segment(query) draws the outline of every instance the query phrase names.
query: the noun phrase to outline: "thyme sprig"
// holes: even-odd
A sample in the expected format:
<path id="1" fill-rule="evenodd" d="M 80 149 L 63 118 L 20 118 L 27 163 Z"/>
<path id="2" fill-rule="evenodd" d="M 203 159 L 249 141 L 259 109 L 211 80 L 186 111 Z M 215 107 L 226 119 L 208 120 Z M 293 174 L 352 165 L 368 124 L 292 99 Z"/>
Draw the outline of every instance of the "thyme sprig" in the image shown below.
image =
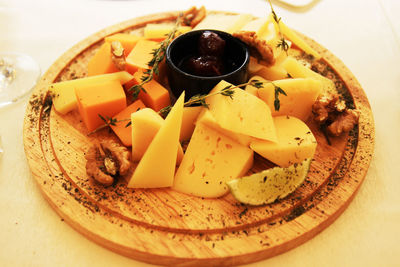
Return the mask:
<path id="1" fill-rule="evenodd" d="M 288 54 L 288 51 L 290 47 L 283 35 L 282 32 L 280 24 L 281 20 L 281 17 L 278 17 L 276 13 L 273 8 L 272 4 L 270 0 L 267 1 L 269 2 L 271 9 L 271 11 L 273 18 L 277 25 L 278 26 L 279 36 L 280 39 L 277 44 L 277 48 L 280 48 Z"/>
<path id="2" fill-rule="evenodd" d="M 129 127 L 131 124 L 131 120 L 130 118 L 118 120 L 115 118 L 114 118 L 107 116 L 105 117 L 100 114 L 98 114 L 98 115 L 104 123 L 104 124 L 100 126 L 88 134 L 88 136 L 89 136 L 105 128 L 113 126 L 117 126 L 118 123 L 128 121 L 128 122 L 125 126 L 125 127 Z"/>
<path id="3" fill-rule="evenodd" d="M 287 96 L 286 92 L 283 89 L 272 82 L 271 83 L 274 87 L 275 92 L 274 93 L 274 108 L 277 112 L 278 111 L 280 110 L 280 104 L 279 95 L 282 94 L 286 96 Z"/>
<path id="4" fill-rule="evenodd" d="M 208 94 L 199 94 L 192 96 L 189 100 L 184 103 L 184 107 L 188 107 L 194 105 L 199 105 L 209 109 L 209 106 L 205 99 L 208 97 L 219 94 L 230 97 L 232 100 L 235 92 L 234 89 L 242 87 L 249 85 L 253 86 L 258 89 L 263 88 L 265 84 L 271 83 L 275 89 L 275 99 L 274 104 L 275 110 L 279 110 L 280 106 L 279 95 L 282 94 L 286 96 L 285 91 L 281 88 L 277 86 L 272 82 L 268 81 L 262 81 L 254 79 L 249 81 L 249 82 L 237 85 L 229 85 L 218 91 Z M 171 110 L 172 106 L 167 106 L 159 111 L 159 114 L 165 118 Z"/>
<path id="5" fill-rule="evenodd" d="M 166 51 L 168 46 L 175 37 L 177 31 L 180 24 L 181 18 L 184 14 L 180 13 L 177 18 L 174 26 L 170 32 L 169 32 L 164 40 L 160 42 L 160 46 L 152 51 L 152 59 L 148 63 L 149 68 L 144 71 L 141 77 L 141 81 L 139 84 L 135 85 L 128 89 L 128 91 L 132 92 L 132 96 L 133 100 L 136 100 L 141 90 L 142 92 L 147 93 L 143 86 L 145 84 L 151 81 L 154 77 L 154 75 L 159 75 L 159 64 L 165 59 Z"/>

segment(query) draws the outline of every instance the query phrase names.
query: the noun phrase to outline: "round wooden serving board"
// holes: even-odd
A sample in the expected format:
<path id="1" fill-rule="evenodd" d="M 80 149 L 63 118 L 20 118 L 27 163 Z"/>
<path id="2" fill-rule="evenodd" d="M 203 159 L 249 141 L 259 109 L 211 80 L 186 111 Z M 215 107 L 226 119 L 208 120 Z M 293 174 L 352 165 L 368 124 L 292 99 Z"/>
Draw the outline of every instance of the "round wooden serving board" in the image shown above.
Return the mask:
<path id="1" fill-rule="evenodd" d="M 99 244 L 116 252 L 141 261 L 165 265 L 208 265 L 229 266 L 257 261 L 279 254 L 306 242 L 333 222 L 343 211 L 351 201 L 365 177 L 372 156 L 374 143 L 374 126 L 372 113 L 367 98 L 356 79 L 340 60 L 314 41 L 306 37 L 306 41 L 323 56 L 323 74 L 336 80 L 337 89 L 345 98 L 348 104 L 355 106 L 361 113 L 358 127 L 348 134 L 339 138 L 332 138 L 332 145 L 328 145 L 323 135 L 312 122 L 308 123 L 318 142 L 317 150 L 308 176 L 303 185 L 285 199 L 266 206 L 250 207 L 239 204 L 230 194 L 218 199 L 204 199 L 186 195 L 167 189 L 128 189 L 123 178 L 114 186 L 105 188 L 96 184 L 86 175 L 84 154 L 95 139 L 110 138 L 111 134 L 106 130 L 89 137 L 78 113 L 74 111 L 62 117 L 52 109 L 46 89 L 50 83 L 86 76 L 86 64 L 107 35 L 119 32 L 135 32 L 140 34 L 144 25 L 150 22 L 173 22 L 178 13 L 172 12 L 138 18 L 107 28 L 91 36 L 73 47 L 56 61 L 43 76 L 30 99 L 24 122 L 24 145 L 30 168 L 43 194 L 59 215 L 78 231 Z M 256 156 L 253 172 L 269 166 L 264 159 Z"/>

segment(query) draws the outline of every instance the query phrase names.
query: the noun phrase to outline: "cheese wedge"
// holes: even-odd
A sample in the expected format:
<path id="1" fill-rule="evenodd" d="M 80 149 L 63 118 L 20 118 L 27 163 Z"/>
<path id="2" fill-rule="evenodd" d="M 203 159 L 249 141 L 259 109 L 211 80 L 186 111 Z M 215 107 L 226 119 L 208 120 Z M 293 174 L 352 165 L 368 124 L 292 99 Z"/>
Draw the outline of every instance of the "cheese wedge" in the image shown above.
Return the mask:
<path id="1" fill-rule="evenodd" d="M 216 121 L 222 128 L 233 132 L 275 142 L 276 140 L 276 133 L 271 114 L 270 108 L 261 100 L 255 96 L 239 88 L 233 88 L 234 93 L 231 97 L 220 94 L 216 94 L 206 98 L 206 101 L 209 106 L 209 110 Z M 216 85 L 210 94 L 221 91 L 228 86 L 232 86 L 231 84 L 222 80 L 221 82 Z"/>
<path id="2" fill-rule="evenodd" d="M 208 109 L 203 109 L 203 110 L 200 114 L 197 119 L 197 124 L 200 123 L 204 124 L 210 128 L 211 128 L 224 135 L 241 144 L 248 147 L 252 139 L 250 136 L 237 133 L 224 129 L 217 123 L 215 119 L 211 113 Z"/>
<path id="3" fill-rule="evenodd" d="M 257 32 L 258 37 L 261 39 L 265 40 L 271 47 L 273 51 L 274 57 L 276 61 L 281 61 L 282 59 L 288 55 L 286 53 L 279 44 L 281 41 L 281 36 L 278 28 L 277 25 L 274 20 L 272 14 L 267 17 L 265 24 L 261 26 Z M 290 48 L 291 43 L 287 42 Z"/>
<path id="4" fill-rule="evenodd" d="M 149 68 L 148 64 L 151 60 L 153 58 L 153 54 L 152 54 L 155 49 L 159 48 L 160 44 L 157 42 L 149 40 L 144 39 L 140 39 L 133 48 L 129 54 L 126 58 L 126 69 L 129 73 L 133 74 L 140 69 L 147 69 Z"/>
<path id="5" fill-rule="evenodd" d="M 320 81 L 310 78 L 297 78 L 295 79 L 285 79 L 273 81 L 273 83 L 264 84 L 263 87 L 258 89 L 258 94 L 259 98 L 266 102 L 271 109 L 272 115 L 273 116 L 287 115 L 294 116 L 304 121 L 310 116 L 312 110 L 312 106 L 321 92 L 322 86 Z M 275 110 L 274 102 L 275 100 L 275 86 L 280 87 L 286 94 L 286 96 L 282 94 L 278 96 L 280 104 L 279 110 Z"/>
<path id="6" fill-rule="evenodd" d="M 281 66 L 276 64 L 271 66 L 267 66 L 259 63 L 256 58 L 252 57 L 250 57 L 249 68 L 249 73 L 251 76 L 256 75 L 258 75 L 262 77 L 267 80 L 278 80 L 288 78 L 288 73 L 285 68 Z"/>
<path id="7" fill-rule="evenodd" d="M 252 16 L 248 14 L 233 15 L 221 14 L 208 14 L 193 30 L 210 29 L 218 30 L 226 32 L 231 33 L 239 30 L 251 20 Z"/>
<path id="8" fill-rule="evenodd" d="M 156 23 L 148 23 L 144 28 L 144 37 L 148 39 L 162 40 L 165 39 L 174 27 L 175 26 L 174 24 Z M 179 26 L 176 33 L 176 37 L 187 32 L 193 29 L 189 26 Z"/>
<path id="9" fill-rule="evenodd" d="M 229 191 L 226 182 L 244 175 L 251 167 L 253 163 L 253 151 L 247 147 L 242 145 L 212 129 L 201 123 L 197 123 L 192 137 L 180 166 L 177 171 L 174 182 L 173 189 L 180 192 L 201 197 L 213 198 L 222 196 Z"/>
<path id="10" fill-rule="evenodd" d="M 109 36 L 105 37 L 105 41 L 109 43 L 116 41 L 120 42 L 124 49 L 124 54 L 126 58 L 135 46 L 138 41 L 144 37 L 140 37 L 142 36 L 132 34 L 124 33 L 119 33 Z"/>
<path id="11" fill-rule="evenodd" d="M 176 102 L 159 130 L 150 144 L 136 168 L 128 184 L 128 187 L 133 188 L 150 188 L 169 187 L 173 185 L 179 141 L 180 130 L 182 121 L 184 100 L 184 94 L 183 92 Z"/>
<path id="12" fill-rule="evenodd" d="M 278 139 L 277 143 L 261 140 L 255 140 L 250 143 L 250 147 L 257 153 L 267 159 L 281 167 L 287 167 L 295 163 L 299 163 L 308 158 L 313 158 L 316 149 L 317 143 L 315 138 L 308 126 L 302 121 L 294 117 L 288 116 L 279 116 L 274 118 L 274 122 L 276 127 Z"/>
<path id="13" fill-rule="evenodd" d="M 281 31 L 283 35 L 298 47 L 304 51 L 306 53 L 311 55 L 317 60 L 321 59 L 321 55 L 309 45 L 298 35 L 285 24 L 281 21 L 279 21 Z"/>
<path id="14" fill-rule="evenodd" d="M 131 125 L 128 125 L 128 121 L 132 120 L 131 119 L 131 114 L 136 112 L 141 109 L 146 108 L 142 101 L 138 99 L 123 110 L 113 117 L 117 122 L 115 125 L 110 125 L 111 128 L 118 137 L 125 147 L 126 146 L 131 146 L 132 144 L 132 129 Z"/>
<path id="15" fill-rule="evenodd" d="M 268 18 L 264 17 L 262 18 L 257 18 L 248 22 L 242 27 L 241 26 L 240 31 L 250 31 L 255 32 L 257 33 L 260 29 L 266 22 Z"/>
<path id="16" fill-rule="evenodd" d="M 195 127 L 195 123 L 200 113 L 203 109 L 203 107 L 201 106 L 194 106 L 192 107 L 184 107 L 180 137 L 179 141 L 185 141 L 190 140 L 191 137 Z"/>
<path id="17" fill-rule="evenodd" d="M 164 119 L 156 112 L 152 109 L 148 108 L 144 108 L 134 113 L 130 114 L 131 120 L 131 133 L 132 157 L 132 162 L 139 162 L 145 153 L 147 149 L 151 143 L 154 137 L 164 123 Z M 180 163 L 183 157 L 183 150 L 180 144 L 178 144 L 177 166 Z"/>
<path id="18" fill-rule="evenodd" d="M 296 78 L 312 78 L 318 80 L 322 83 L 322 91 L 325 92 L 335 93 L 336 89 L 335 85 L 333 81 L 323 76 L 307 67 L 294 58 L 290 56 L 289 55 L 282 63 L 282 67 L 289 73 L 291 77 Z"/>
<path id="19" fill-rule="evenodd" d="M 118 72 L 119 70 L 112 60 L 112 53 L 111 44 L 107 42 L 104 42 L 94 55 L 90 59 L 88 63 L 87 71 L 87 75 L 89 76 L 93 76 L 98 75 L 109 73 Z"/>

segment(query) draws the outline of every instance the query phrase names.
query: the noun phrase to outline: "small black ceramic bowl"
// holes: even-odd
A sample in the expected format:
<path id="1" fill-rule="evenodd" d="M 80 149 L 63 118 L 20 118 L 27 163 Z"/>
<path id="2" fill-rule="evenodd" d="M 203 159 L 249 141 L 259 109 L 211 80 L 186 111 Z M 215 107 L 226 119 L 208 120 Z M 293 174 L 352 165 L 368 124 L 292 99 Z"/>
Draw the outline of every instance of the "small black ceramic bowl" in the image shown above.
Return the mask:
<path id="1" fill-rule="evenodd" d="M 185 99 L 187 100 L 194 95 L 199 94 L 207 94 L 219 81 L 224 80 L 235 85 L 241 84 L 247 82 L 247 73 L 249 61 L 249 52 L 247 46 L 241 41 L 230 34 L 225 32 L 214 30 L 199 30 L 195 31 L 191 31 L 180 36 L 171 42 L 166 51 L 167 74 L 169 83 L 171 90 L 175 97 L 179 97 L 183 90 L 185 93 Z M 224 52 L 222 56 L 222 60 L 225 66 L 225 71 L 221 75 L 213 76 L 203 76 L 190 73 L 181 65 L 187 58 L 197 54 L 199 45 L 198 44 L 200 36 L 207 31 L 218 34 L 225 42 Z"/>

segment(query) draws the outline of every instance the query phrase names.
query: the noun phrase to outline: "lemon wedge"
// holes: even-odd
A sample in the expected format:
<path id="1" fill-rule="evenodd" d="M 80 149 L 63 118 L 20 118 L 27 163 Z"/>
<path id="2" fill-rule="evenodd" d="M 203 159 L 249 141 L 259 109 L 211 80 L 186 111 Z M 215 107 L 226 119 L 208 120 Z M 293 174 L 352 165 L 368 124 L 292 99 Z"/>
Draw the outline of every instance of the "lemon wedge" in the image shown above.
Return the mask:
<path id="1" fill-rule="evenodd" d="M 278 199 L 282 199 L 297 189 L 303 182 L 307 176 L 311 162 L 311 157 L 301 162 L 289 166 L 285 168 L 277 167 L 269 169 L 247 176 L 229 181 L 227 184 L 233 196 L 240 202 L 244 204 L 255 205 L 262 205 L 271 203 Z"/>

